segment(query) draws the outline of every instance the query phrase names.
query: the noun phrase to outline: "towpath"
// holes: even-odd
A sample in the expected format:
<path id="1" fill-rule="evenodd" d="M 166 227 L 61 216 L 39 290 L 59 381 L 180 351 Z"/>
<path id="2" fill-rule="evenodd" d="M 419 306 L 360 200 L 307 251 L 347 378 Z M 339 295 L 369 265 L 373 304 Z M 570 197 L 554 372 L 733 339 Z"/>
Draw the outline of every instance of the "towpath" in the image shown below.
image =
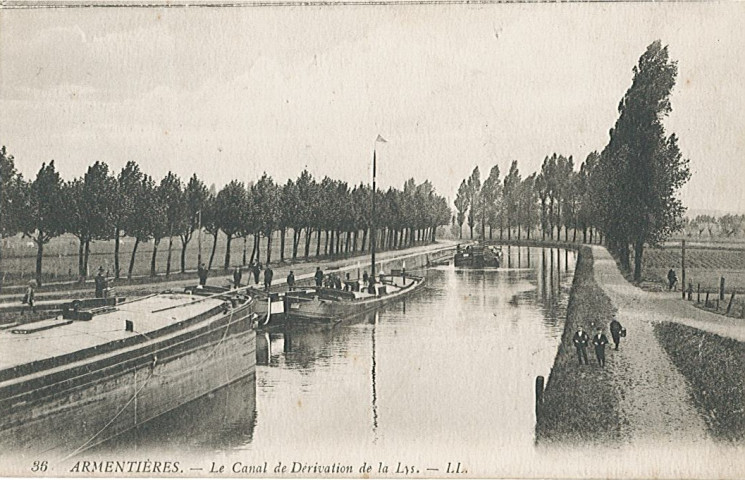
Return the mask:
<path id="1" fill-rule="evenodd" d="M 290 270 L 293 270 L 297 281 L 306 283 L 312 278 L 318 265 L 325 271 L 331 270 L 343 272 L 347 271 L 354 272 L 352 276 L 356 277 L 356 270 L 359 263 L 361 270 L 370 270 L 370 259 L 369 254 L 345 258 L 303 261 L 298 263 L 273 266 L 274 275 L 272 283 L 273 287 L 281 287 L 286 284 L 286 278 Z M 403 259 L 424 254 L 433 254 L 440 251 L 454 248 L 456 242 L 445 240 L 441 240 L 434 244 L 425 245 L 399 250 L 392 250 L 376 253 L 376 264 L 381 264 L 387 272 L 386 262 L 396 259 Z M 196 273 L 193 278 L 170 281 L 164 281 L 148 284 L 137 284 L 127 285 L 125 280 L 111 285 L 116 289 L 117 295 L 124 296 L 142 293 L 148 290 L 154 290 L 158 291 L 183 288 L 197 283 Z M 71 288 L 67 290 L 47 292 L 37 292 L 35 305 L 41 308 L 45 305 L 59 304 L 61 298 L 80 298 L 93 296 L 93 286 L 86 289 L 75 288 L 71 283 Z M 0 295 L 0 312 L 18 310 L 22 294 L 14 293 Z M 208 279 L 208 285 L 227 285 L 229 280 L 232 281 L 232 273 L 218 269 L 212 271 Z M 243 283 L 249 282 L 253 283 L 253 279 L 247 269 L 243 273 Z M 260 278 L 263 287 L 263 271 Z"/>
<path id="2" fill-rule="evenodd" d="M 698 444 L 711 442 L 706 430 L 705 422 L 694 407 L 690 388 L 683 376 L 674 366 L 654 335 L 653 326 L 655 322 L 677 322 L 745 342 L 745 322 L 741 322 L 695 308 L 675 294 L 666 292 L 647 292 L 630 284 L 621 274 L 614 260 L 604 247 L 593 246 L 594 270 L 596 281 L 618 309 L 617 318 L 628 331 L 628 336 L 622 340 L 619 351 L 608 351 L 608 367 L 611 374 L 618 380 L 621 402 L 622 433 L 625 440 L 638 444 Z"/>

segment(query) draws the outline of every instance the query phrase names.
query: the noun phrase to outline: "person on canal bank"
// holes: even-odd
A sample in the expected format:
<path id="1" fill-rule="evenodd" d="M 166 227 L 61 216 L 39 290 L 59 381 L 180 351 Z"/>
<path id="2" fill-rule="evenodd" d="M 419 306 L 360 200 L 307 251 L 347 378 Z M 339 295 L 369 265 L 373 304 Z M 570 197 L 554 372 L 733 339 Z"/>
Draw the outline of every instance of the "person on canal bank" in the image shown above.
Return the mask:
<path id="1" fill-rule="evenodd" d="M 607 338 L 600 327 L 598 329 L 596 334 L 593 338 L 593 343 L 597 360 L 600 367 L 605 367 L 605 347 L 609 342 Z"/>
<path id="2" fill-rule="evenodd" d="M 208 272 L 206 268 L 204 263 L 203 263 L 198 267 L 198 271 L 199 285 L 201 286 L 205 286 L 207 282 Z"/>
<path id="3" fill-rule="evenodd" d="M 615 350 L 619 350 L 618 349 L 620 342 L 620 338 L 625 335 L 625 330 L 617 319 L 613 318 L 609 325 L 610 329 L 611 336 L 615 345 Z"/>
<path id="4" fill-rule="evenodd" d="M 319 266 L 318 266 L 314 275 L 315 283 L 317 287 L 321 287 L 324 279 L 324 273 Z"/>
<path id="5" fill-rule="evenodd" d="M 104 298 L 105 292 L 107 285 L 106 277 L 104 276 L 104 272 L 103 267 L 99 267 L 96 277 L 94 278 L 95 286 L 95 298 Z"/>
<path id="6" fill-rule="evenodd" d="M 286 281 L 287 284 L 290 291 L 294 290 L 295 283 L 295 279 L 294 272 L 291 270 L 288 275 Z"/>
<path id="7" fill-rule="evenodd" d="M 577 355 L 580 365 L 584 364 L 587 365 L 588 363 L 587 352 L 587 348 L 589 344 L 590 339 L 588 334 L 584 331 L 583 327 L 580 326 L 574 335 L 572 340 L 577 352 Z"/>
<path id="8" fill-rule="evenodd" d="M 273 271 L 268 263 L 264 272 L 264 286 L 266 291 L 268 292 L 271 286 L 271 284 L 273 277 Z"/>
<path id="9" fill-rule="evenodd" d="M 239 266 L 234 269 L 233 276 L 234 289 L 235 288 L 239 288 L 241 286 L 242 274 L 242 270 L 240 266 Z"/>
<path id="10" fill-rule="evenodd" d="M 668 284 L 668 288 L 669 290 L 673 290 L 673 289 L 677 283 L 677 276 L 674 269 L 672 267 L 667 274 Z"/>
<path id="11" fill-rule="evenodd" d="M 25 305 L 29 306 L 32 313 L 36 313 L 35 304 L 34 305 L 35 290 L 36 284 L 35 280 L 31 280 L 29 283 L 23 298 L 22 301 L 25 307 L 22 307 L 21 314 L 23 314 L 26 308 Z"/>
<path id="12" fill-rule="evenodd" d="M 256 284 L 258 285 L 260 281 L 261 263 L 257 261 L 258 262 L 254 262 L 252 268 L 252 272 L 254 277 L 255 283 Z"/>
<path id="13" fill-rule="evenodd" d="M 369 278 L 367 271 L 364 271 L 362 276 L 363 286 L 365 286 L 368 284 Z"/>

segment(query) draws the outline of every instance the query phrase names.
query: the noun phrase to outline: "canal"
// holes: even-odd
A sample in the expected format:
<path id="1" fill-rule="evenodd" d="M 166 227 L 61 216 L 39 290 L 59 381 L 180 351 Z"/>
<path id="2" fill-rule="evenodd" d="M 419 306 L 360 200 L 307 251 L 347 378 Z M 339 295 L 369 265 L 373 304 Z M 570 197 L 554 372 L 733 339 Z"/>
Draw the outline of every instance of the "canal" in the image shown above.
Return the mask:
<path id="1" fill-rule="evenodd" d="M 256 376 L 186 406 L 98 449 L 102 451 L 173 452 L 241 460 L 245 463 L 308 462 L 374 463 L 379 468 L 378 462 L 411 464 L 423 474 L 443 473 L 448 462 L 491 474 L 516 472 L 511 462 L 523 462 L 534 453 L 534 380 L 538 374 L 547 378 L 561 338 L 575 261 L 575 252 L 556 249 L 504 247 L 504 269 L 480 271 L 458 270 L 449 265 L 427 269 L 427 286 L 414 296 L 369 315 L 329 327 L 297 328 L 259 333 Z"/>

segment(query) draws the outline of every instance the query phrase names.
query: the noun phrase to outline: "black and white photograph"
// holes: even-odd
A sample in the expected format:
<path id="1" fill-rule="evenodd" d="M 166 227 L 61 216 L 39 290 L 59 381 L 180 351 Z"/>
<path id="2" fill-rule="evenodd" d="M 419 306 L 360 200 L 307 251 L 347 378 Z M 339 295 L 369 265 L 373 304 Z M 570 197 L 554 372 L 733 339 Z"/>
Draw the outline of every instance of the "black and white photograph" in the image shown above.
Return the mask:
<path id="1" fill-rule="evenodd" d="M 735 479 L 745 477 L 745 15 L 744 2 L 589 2 L 197 0 L 4 0 L 0 6 L 0 477 L 299 478 L 576 478 Z"/>

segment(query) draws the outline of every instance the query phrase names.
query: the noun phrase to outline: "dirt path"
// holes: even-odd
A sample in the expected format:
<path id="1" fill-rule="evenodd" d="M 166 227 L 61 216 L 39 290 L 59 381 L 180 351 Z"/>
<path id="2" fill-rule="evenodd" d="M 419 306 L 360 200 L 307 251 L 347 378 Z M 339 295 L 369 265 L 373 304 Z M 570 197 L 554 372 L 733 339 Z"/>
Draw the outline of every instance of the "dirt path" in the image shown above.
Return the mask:
<path id="1" fill-rule="evenodd" d="M 694 406 L 689 385 L 671 362 L 654 335 L 653 326 L 654 322 L 671 321 L 696 322 L 696 312 L 703 313 L 701 323 L 713 328 L 715 324 L 713 320 L 705 318 L 708 312 L 698 311 L 681 300 L 677 305 L 671 304 L 672 300 L 667 294 L 645 292 L 627 282 L 619 271 L 615 262 L 604 247 L 593 247 L 595 279 L 618 309 L 618 319 L 628 331 L 628 337 L 622 340 L 619 351 L 608 351 L 608 368 L 610 373 L 619 380 L 621 403 L 622 433 L 625 440 L 635 444 L 677 444 L 699 444 L 711 442 L 705 423 Z M 683 307 L 693 311 L 688 313 Z"/>

